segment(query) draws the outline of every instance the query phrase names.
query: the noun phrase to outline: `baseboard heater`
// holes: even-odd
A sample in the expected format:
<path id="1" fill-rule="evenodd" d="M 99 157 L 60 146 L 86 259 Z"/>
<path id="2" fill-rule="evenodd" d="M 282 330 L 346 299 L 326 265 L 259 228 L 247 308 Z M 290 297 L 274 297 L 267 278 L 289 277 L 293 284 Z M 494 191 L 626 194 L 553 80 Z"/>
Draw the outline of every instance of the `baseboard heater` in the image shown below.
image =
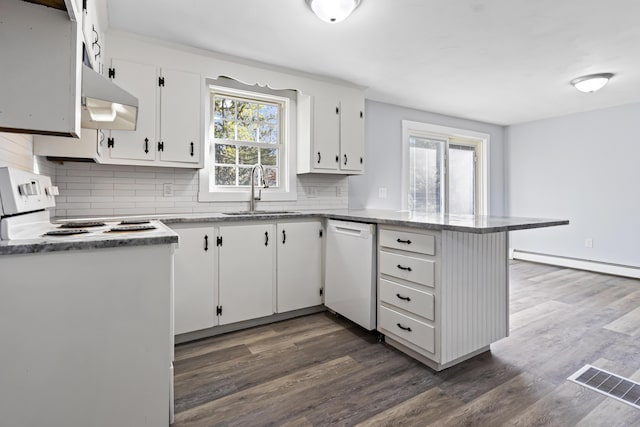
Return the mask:
<path id="1" fill-rule="evenodd" d="M 557 256 L 532 252 L 522 251 L 515 249 L 510 249 L 511 258 L 515 259 L 553 265 L 589 271 L 626 277 L 640 279 L 640 268 L 631 266 L 601 262 L 597 261 Z"/>

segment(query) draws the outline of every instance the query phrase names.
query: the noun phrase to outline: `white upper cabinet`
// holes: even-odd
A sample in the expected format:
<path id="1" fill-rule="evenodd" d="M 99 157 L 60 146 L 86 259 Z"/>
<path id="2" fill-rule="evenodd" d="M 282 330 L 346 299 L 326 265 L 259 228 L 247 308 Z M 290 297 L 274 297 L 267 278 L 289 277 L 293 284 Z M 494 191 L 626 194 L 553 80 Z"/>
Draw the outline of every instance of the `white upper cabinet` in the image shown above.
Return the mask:
<path id="1" fill-rule="evenodd" d="M 155 66 L 114 59 L 112 63 L 110 76 L 114 82 L 137 97 L 139 102 L 136 131 L 111 131 L 107 140 L 108 156 L 115 163 L 127 164 L 126 160 L 134 160 L 155 161 L 157 140 L 156 136 L 157 120 L 157 72 Z"/>
<path id="2" fill-rule="evenodd" d="M 80 24 L 70 21 L 68 12 L 18 0 L 1 0 L 0 5 L 0 51 L 2 55 L 1 61 L 0 95 L 0 131 L 79 137 L 80 133 L 81 61 L 82 38 Z"/>
<path id="3" fill-rule="evenodd" d="M 87 50 L 90 61 L 94 70 L 101 74 L 104 74 L 105 48 L 105 39 L 104 35 L 106 28 L 106 18 L 105 20 L 106 9 L 105 0 L 78 0 L 79 5 L 78 10 L 82 11 L 82 29 Z"/>
<path id="4" fill-rule="evenodd" d="M 364 98 L 358 94 L 351 96 L 344 96 L 340 104 L 341 108 L 340 131 L 340 170 L 362 172 L 364 168 Z"/>
<path id="5" fill-rule="evenodd" d="M 313 140 L 314 168 L 319 169 L 337 170 L 339 165 L 340 141 L 340 103 L 339 99 L 328 96 L 327 97 L 315 96 L 313 102 L 313 125 L 311 131 L 311 135 Z"/>
<path id="6" fill-rule="evenodd" d="M 360 90 L 334 87 L 333 90 L 319 90 L 313 95 L 298 94 L 298 173 L 361 174 L 364 170 L 364 95 Z"/>
<path id="7" fill-rule="evenodd" d="M 202 167 L 203 161 L 201 76 L 197 74 L 119 59 L 113 59 L 108 74 L 114 82 L 138 98 L 139 102 L 137 127 L 135 131 L 112 131 L 107 142 L 108 151 L 102 163 L 197 168 Z"/>
<path id="8" fill-rule="evenodd" d="M 174 162 L 199 163 L 201 148 L 200 138 L 201 120 L 201 92 L 200 75 L 172 69 L 163 68 L 160 82 L 161 94 L 160 118 L 161 130 L 160 138 L 162 146 L 160 153 L 160 160 Z"/>

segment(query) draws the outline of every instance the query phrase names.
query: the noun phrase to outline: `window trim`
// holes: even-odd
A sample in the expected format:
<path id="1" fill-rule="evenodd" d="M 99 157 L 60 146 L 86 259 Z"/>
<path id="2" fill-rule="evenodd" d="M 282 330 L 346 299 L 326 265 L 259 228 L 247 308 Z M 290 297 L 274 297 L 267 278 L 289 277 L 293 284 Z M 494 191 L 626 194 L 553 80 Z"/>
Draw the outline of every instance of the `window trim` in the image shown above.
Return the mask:
<path id="1" fill-rule="evenodd" d="M 409 210 L 409 177 L 410 173 L 409 166 L 409 136 L 417 136 L 445 140 L 446 144 L 445 159 L 445 169 L 448 176 L 448 147 L 451 139 L 466 140 L 450 142 L 453 145 L 470 145 L 475 144 L 479 145 L 476 167 L 479 169 L 477 173 L 479 178 L 476 187 L 476 196 L 477 200 L 476 215 L 488 215 L 489 201 L 489 152 L 490 134 L 463 129 L 406 120 L 402 120 L 402 174 L 401 197 L 401 210 Z M 449 215 L 449 179 L 445 179 L 445 201 L 444 214 Z"/>
<path id="2" fill-rule="evenodd" d="M 206 101 L 204 111 L 205 119 L 204 166 L 199 172 L 199 182 L 198 201 L 209 201 L 232 202 L 240 201 L 249 202 L 250 187 L 240 187 L 218 188 L 211 192 L 211 168 L 213 164 L 211 156 L 213 146 L 211 136 L 211 132 L 213 120 L 213 95 L 217 89 L 220 93 L 252 99 L 272 102 L 276 101 L 283 104 L 283 113 L 281 118 L 282 144 L 283 148 L 280 154 L 280 188 L 262 189 L 261 201 L 297 201 L 296 174 L 296 143 L 295 139 L 296 131 L 296 101 L 288 97 L 262 93 L 228 87 L 221 85 L 215 80 L 207 80 L 204 91 Z"/>

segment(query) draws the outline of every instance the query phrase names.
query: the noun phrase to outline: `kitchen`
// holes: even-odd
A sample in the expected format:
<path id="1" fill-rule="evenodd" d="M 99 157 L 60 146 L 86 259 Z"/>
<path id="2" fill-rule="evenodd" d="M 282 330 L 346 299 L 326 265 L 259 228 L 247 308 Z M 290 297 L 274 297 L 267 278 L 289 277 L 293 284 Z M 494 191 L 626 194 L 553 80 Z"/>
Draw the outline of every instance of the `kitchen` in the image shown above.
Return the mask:
<path id="1" fill-rule="evenodd" d="M 632 156 L 617 156 L 615 165 L 595 161 L 601 156 L 598 144 L 605 135 L 617 142 L 612 148 L 617 155 L 636 150 L 629 139 L 633 114 L 638 110 L 633 88 L 622 84 L 634 78 L 622 71 L 631 69 L 628 63 L 598 63 L 598 71 L 576 64 L 566 79 L 553 76 L 566 103 L 518 117 L 517 107 L 499 116 L 500 106 L 494 106 L 493 119 L 469 104 L 469 110 L 452 110 L 446 104 L 428 106 L 401 97 L 401 90 L 386 97 L 372 84 L 355 85 L 346 81 L 367 82 L 348 70 L 323 72 L 310 65 L 306 73 L 292 70 L 299 68 L 247 52 L 237 55 L 254 61 L 213 53 L 224 48 L 174 40 L 161 40 L 150 28 L 137 30 L 131 27 L 137 9 L 147 19 L 145 26 L 160 26 L 161 13 L 148 17 L 152 6 L 140 1 L 130 6 L 116 1 L 87 2 L 87 11 L 75 4 L 77 16 L 82 16 L 83 36 L 91 65 L 107 77 L 113 68 L 112 80 L 139 100 L 136 131 L 118 129 L 81 132 L 83 141 L 71 148 L 77 159 L 94 161 L 69 161 L 68 142 L 55 143 L 50 136 L 1 133 L 0 165 L 50 175 L 60 193 L 48 211 L 55 222 L 74 218 L 98 219 L 108 222 L 163 219 L 157 226 L 174 230 L 180 241 L 174 255 L 176 348 L 175 369 L 187 359 L 181 352 L 206 341 L 192 341 L 243 327 L 238 336 L 277 335 L 287 324 L 270 323 L 303 314 L 290 328 L 315 333 L 304 328 L 304 320 L 333 332 L 338 327 L 314 312 L 324 310 L 323 304 L 349 319 L 349 313 L 341 313 L 326 302 L 331 297 L 326 276 L 335 270 L 325 268 L 334 250 L 329 250 L 329 220 L 347 220 L 355 224 L 373 224 L 371 259 L 378 258 L 378 267 L 364 266 L 369 283 L 392 283 L 402 289 L 428 291 L 435 314 L 421 314 L 418 326 L 443 325 L 447 258 L 443 255 L 460 232 L 470 239 L 494 239 L 505 271 L 507 255 L 520 259 L 637 278 L 637 243 L 632 240 L 637 229 L 632 213 L 638 211 L 632 196 L 607 201 L 616 194 L 632 194 L 633 166 L 622 167 Z M 519 339 L 517 331 L 535 329 L 533 319 L 538 315 L 549 321 L 573 304 L 598 302 L 582 294 L 576 278 L 610 284 L 597 290 L 613 300 L 613 294 L 625 302 L 615 305 L 623 311 L 600 320 L 621 336 L 609 346 L 620 350 L 623 342 L 629 345 L 622 355 L 634 348 L 632 338 L 637 330 L 632 327 L 638 315 L 633 279 L 605 280 L 611 277 L 600 274 L 589 276 L 560 267 L 532 267 L 519 261 L 511 265 L 508 279 L 486 280 L 504 291 L 509 286 L 511 321 L 496 320 L 510 337 L 496 341 L 496 336 L 454 357 L 483 353 L 450 369 L 441 357 L 445 351 L 421 362 L 431 361 L 436 372 L 420 364 L 410 365 L 419 377 L 438 381 L 484 361 L 490 365 L 497 365 L 498 349 Z M 418 203 L 414 195 L 404 200 L 412 187 L 404 160 L 411 161 L 408 153 L 419 147 L 440 146 L 437 139 L 423 137 L 447 131 L 457 137 L 454 147 L 474 145 L 467 140 L 483 140 L 476 152 L 478 189 L 474 200 L 474 213 L 495 216 L 558 218 L 569 225 L 527 231 L 506 232 L 533 226 L 535 221 L 507 223 L 464 222 L 464 218 L 427 219 L 404 212 L 408 203 Z M 275 143 L 261 147 L 256 139 L 243 145 L 227 136 L 224 143 L 211 142 L 212 133 L 227 132 L 231 126 L 235 137 L 242 129 L 240 106 L 225 111 L 224 105 L 245 99 L 249 87 L 257 101 L 245 111 L 296 111 L 297 120 L 283 120 L 281 132 L 297 139 L 297 144 Z M 320 21 L 303 1 L 296 5 L 298 23 L 321 33 L 326 41 L 384 12 L 364 0 L 346 21 L 332 25 Z M 633 358 L 624 363 L 622 356 L 597 353 L 594 348 L 565 363 L 564 379 L 587 363 L 628 376 L 634 374 Z M 415 286 L 416 280 L 384 270 L 381 259 L 399 259 L 432 267 L 436 285 Z M 610 70 L 618 73 L 600 93 L 581 95 L 567 82 L 576 75 Z M 285 269 L 292 272 L 293 282 L 308 283 L 306 301 L 294 309 L 278 309 L 288 303 L 279 299 L 285 292 L 278 292 Z M 247 177 L 256 162 L 264 165 L 252 188 L 261 199 L 254 204 L 256 210 L 287 212 L 260 216 L 225 215 L 222 212 L 246 212 L 249 198 Z M 599 407 L 620 412 L 621 421 L 633 416 L 588 389 L 584 394 Z M 556 393 L 582 389 L 575 384 L 563 384 L 555 376 L 544 384 Z M 475 401 L 467 396 L 451 406 L 451 412 L 440 416 L 454 416 Z M 418 250 L 390 246 L 395 240 L 427 241 Z M 17 1 L 30 12 L 51 15 L 63 12 Z M 494 17 L 483 3 L 465 6 L 465 12 Z M 233 16 L 243 5 L 217 4 L 221 16 Z M 367 295 L 370 315 L 384 303 L 377 303 L 382 290 Z M 567 293 L 551 288 L 546 294 L 541 292 L 546 274 Z M 395 345 L 420 360 L 399 336 L 374 329 L 396 338 Z M 359 422 L 390 409 L 402 401 L 387 402 Z M 539 408 L 539 401 L 522 398 L 520 410 Z M 357 141 L 351 146 L 318 145 L 325 140 Z M 433 346 L 444 351 L 445 337 L 439 332 L 433 336 Z M 178 426 L 181 409 L 189 407 L 183 395 L 176 395 Z M 346 322 L 364 346 L 370 336 Z M 378 346 L 377 338 L 374 349 L 391 353 L 393 338 Z M 48 131 L 74 133 L 81 120 L 75 120 L 72 126 Z M 227 422 L 215 411 L 204 425 Z M 606 177 L 593 182 L 588 178 L 596 166 Z M 1 45 L 3 52 L 16 45 L 5 36 Z M 615 41 L 621 43 L 638 35 L 631 30 Z M 373 80 L 377 73 L 393 72 L 381 66 L 369 71 Z M 267 138 L 274 135 L 267 120 L 261 121 Z M 312 424 L 330 424 L 332 419 L 316 416 Z M 40 129 L 2 123 L 3 129 Z M 69 258 L 83 250 L 54 251 Z M 298 241 L 294 225 L 310 237 Z M 430 391 L 416 389 L 405 401 Z M 124 234 L 110 241 L 132 243 Z M 152 78 L 138 84 L 137 78 L 148 73 Z M 352 411 L 345 424 L 358 420 Z M 511 352 L 528 361 L 534 356 Z M 429 347 L 431 341 L 420 343 L 417 350 Z M 34 52 L 22 61 L 37 61 Z M 47 92 L 37 87 L 31 97 Z M 221 335 L 218 340 L 233 340 L 232 335 Z M 172 81 L 183 80 L 177 92 Z M 185 140 L 181 150 L 172 141 Z M 3 2 L 2 17 L 11 2 Z M 622 95 L 618 99 L 590 97 Z M 221 191 L 208 191 L 213 187 L 228 186 Z M 509 380 L 519 376 L 509 368 Z M 191 278 L 181 287 L 179 277 Z M 185 384 L 175 384 L 175 390 L 184 390 Z M 234 185 L 222 181 L 232 175 Z M 580 421 L 588 413 L 572 415 Z M 220 377 L 201 387 L 212 387 Z M 382 245 L 383 236 L 395 236 Z M 255 239 L 255 251 L 246 245 Z M 485 348 L 492 342 L 489 360 Z M 10 105 L 2 105 L 1 111 L 10 111 Z M 304 250 L 296 250 L 296 244 L 306 245 Z M 194 75 L 199 83 L 191 90 Z M 610 223 L 601 216 L 619 219 Z M 251 259 L 252 269 L 242 267 Z M 332 114 L 319 113 L 322 106 Z M 511 359 L 508 367 L 520 366 Z M 201 6 L 194 3 L 194 16 Z M 70 11 L 64 11 L 71 26 Z M 464 271 L 459 265 L 449 271 Z M 538 289 L 525 286 L 542 283 Z M 565 173 L 570 161 L 572 174 Z M 418 95 L 427 100 L 438 97 Z M 393 350 L 404 361 L 401 351 Z M 551 303 L 542 303 L 550 295 Z M 462 149 L 450 153 L 464 154 Z"/>

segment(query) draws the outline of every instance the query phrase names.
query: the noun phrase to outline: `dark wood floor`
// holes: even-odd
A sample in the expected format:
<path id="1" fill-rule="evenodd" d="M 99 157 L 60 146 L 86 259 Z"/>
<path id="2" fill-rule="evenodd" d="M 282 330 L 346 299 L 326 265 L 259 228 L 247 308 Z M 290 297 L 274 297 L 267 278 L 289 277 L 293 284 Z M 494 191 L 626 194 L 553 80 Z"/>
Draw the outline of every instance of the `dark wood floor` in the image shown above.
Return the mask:
<path id="1" fill-rule="evenodd" d="M 524 262 L 513 262 L 510 267 L 511 336 L 491 346 L 491 351 L 444 371 L 437 373 L 384 344 L 379 344 L 376 336 L 328 313 L 317 314 L 177 346 L 175 367 L 176 427 L 211 426 L 428 426 L 540 426 L 640 426 L 640 411 L 565 380 L 569 375 L 588 363 L 636 380 L 640 380 L 640 281 Z"/>

